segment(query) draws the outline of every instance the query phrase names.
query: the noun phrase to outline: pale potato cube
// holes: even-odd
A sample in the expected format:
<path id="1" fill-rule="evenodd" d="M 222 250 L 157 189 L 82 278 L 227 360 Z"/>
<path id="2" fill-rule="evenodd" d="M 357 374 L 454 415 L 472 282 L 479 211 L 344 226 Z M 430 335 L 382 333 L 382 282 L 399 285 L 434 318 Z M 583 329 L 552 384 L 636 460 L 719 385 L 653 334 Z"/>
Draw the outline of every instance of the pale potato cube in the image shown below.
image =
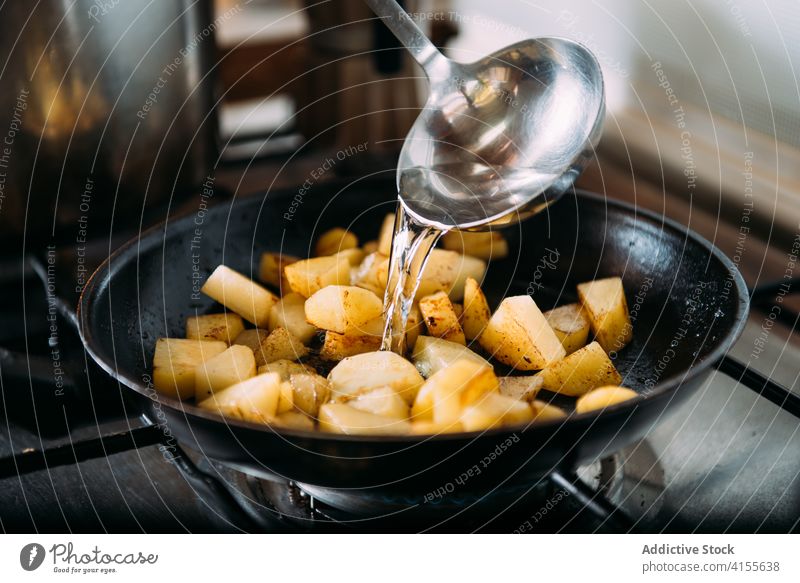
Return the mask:
<path id="1" fill-rule="evenodd" d="M 450 366 L 459 360 L 466 359 L 482 364 L 490 365 L 485 359 L 465 346 L 438 338 L 427 336 L 419 336 L 415 344 L 412 356 L 415 365 L 421 374 L 427 378 L 441 370 Z"/>
<path id="2" fill-rule="evenodd" d="M 259 267 L 259 280 L 263 283 L 270 285 L 279 290 L 283 293 L 287 293 L 290 289 L 288 282 L 284 276 L 284 267 L 300 260 L 300 258 L 290 255 L 273 252 L 266 252 L 261 255 Z"/>
<path id="3" fill-rule="evenodd" d="M 256 367 L 254 353 L 248 347 L 240 345 L 233 345 L 226 350 L 198 365 L 195 370 L 196 379 L 195 384 L 195 395 L 197 402 L 201 401 L 226 388 L 250 378 L 256 375 Z"/>
<path id="4" fill-rule="evenodd" d="M 546 367 L 539 375 L 542 380 L 542 387 L 547 390 L 574 397 L 580 396 L 599 386 L 619 383 L 623 380 L 606 353 L 597 342 L 593 342 L 588 345 L 576 351 L 565 358 Z"/>
<path id="5" fill-rule="evenodd" d="M 199 403 L 199 407 L 219 412 L 224 415 L 258 423 L 268 423 L 276 413 L 281 381 L 279 375 L 271 373 L 256 376 L 225 388 Z"/>
<path id="6" fill-rule="evenodd" d="M 346 401 L 358 395 L 383 386 L 390 386 L 409 403 L 413 402 L 415 396 L 424 380 L 412 363 L 395 353 L 387 351 L 378 351 L 345 358 L 330 371 L 328 379 L 331 383 L 333 400 Z"/>
<path id="7" fill-rule="evenodd" d="M 539 370 L 551 363 L 562 359 L 566 354 L 562 345 L 531 297 L 526 295 L 506 298 L 494 313 L 479 339 L 480 345 L 499 361 L 520 370 Z"/>
<path id="8" fill-rule="evenodd" d="M 463 345 L 467 343 L 451 301 L 447 294 L 443 292 L 438 292 L 432 295 L 424 297 L 419 301 L 419 308 L 424 322 L 430 336 L 441 338 L 445 340 Z"/>
<path id="9" fill-rule="evenodd" d="M 342 334 L 351 331 L 360 331 L 359 328 L 372 320 L 380 317 L 383 311 L 383 302 L 379 297 L 369 290 L 353 286 L 332 285 L 321 289 L 308 298 L 305 304 L 305 315 L 307 321 L 318 328 L 329 330 Z"/>
<path id="10" fill-rule="evenodd" d="M 450 250 L 482 259 L 487 260 L 495 260 L 507 257 L 509 250 L 508 244 L 501 232 L 467 232 L 454 230 L 445 234 L 442 238 L 444 248 Z"/>
<path id="11" fill-rule="evenodd" d="M 261 374 L 269 372 L 277 372 L 283 381 L 288 381 L 293 374 L 317 374 L 314 368 L 308 365 L 295 362 L 288 360 L 278 360 L 258 367 L 258 373 Z"/>
<path id="12" fill-rule="evenodd" d="M 186 325 L 186 336 L 188 339 L 211 340 L 216 340 L 223 341 L 230 345 L 244 329 L 244 325 L 242 319 L 238 314 L 230 313 L 224 313 L 220 314 L 213 314 L 191 317 L 187 318 Z"/>
<path id="13" fill-rule="evenodd" d="M 293 404 L 295 408 L 312 417 L 317 417 L 320 405 L 328 401 L 330 394 L 330 389 L 329 382 L 323 377 L 317 374 L 292 374 L 288 380 L 293 390 Z"/>
<path id="14" fill-rule="evenodd" d="M 367 255 L 359 265 L 352 270 L 351 280 L 353 285 L 369 290 L 379 296 L 383 296 L 388 275 L 388 257 L 376 252 Z"/>
<path id="15" fill-rule="evenodd" d="M 311 431 L 315 429 L 314 421 L 304 414 L 296 411 L 288 411 L 277 416 L 271 420 L 270 424 L 274 426 L 296 430 Z"/>
<path id="16" fill-rule="evenodd" d="M 459 420 L 463 408 L 479 400 L 486 394 L 498 391 L 499 383 L 491 366 L 470 360 L 459 360 L 449 367 L 441 370 L 429 378 L 420 390 L 411 413 L 424 420 L 431 405 L 433 409 L 432 414 L 432 420 L 439 424 L 450 424 Z"/>
<path id="17" fill-rule="evenodd" d="M 524 401 L 533 401 L 541 389 L 543 384 L 541 373 L 540 374 L 521 376 L 506 376 L 499 379 L 500 385 L 499 390 L 501 394 Z"/>
<path id="18" fill-rule="evenodd" d="M 243 275 L 223 265 L 219 265 L 209 277 L 201 289 L 202 292 L 258 327 L 267 326 L 271 309 L 279 299 L 275 295 Z"/>
<path id="19" fill-rule="evenodd" d="M 395 390 L 390 387 L 380 387 L 358 395 L 347 402 L 348 405 L 359 410 L 368 412 L 390 418 L 405 419 L 409 416 L 409 405 Z"/>
<path id="20" fill-rule="evenodd" d="M 377 251 L 387 257 L 391 255 L 393 237 L 394 235 L 396 218 L 394 213 L 386 215 L 382 223 L 379 235 Z"/>
<path id="21" fill-rule="evenodd" d="M 418 304 L 412 304 L 409 313 L 406 324 L 406 332 L 405 345 L 407 350 L 414 350 L 417 341 L 422 331 L 423 326 L 422 317 Z"/>
<path id="22" fill-rule="evenodd" d="M 586 345 L 590 328 L 590 322 L 588 317 L 580 304 L 568 304 L 543 313 L 545 318 L 552 329 L 563 345 L 567 354 L 569 354 Z"/>
<path id="23" fill-rule="evenodd" d="M 153 361 L 153 386 L 159 393 L 181 400 L 190 398 L 195 395 L 195 370 L 197 365 L 221 353 L 227 349 L 227 343 L 220 341 L 207 341 L 187 339 L 159 338 L 156 343 Z"/>
<path id="24" fill-rule="evenodd" d="M 273 330 L 262 342 L 259 349 L 255 352 L 256 362 L 258 366 L 273 362 L 280 360 L 298 360 L 308 354 L 308 349 L 301 341 L 285 328 L 279 327 Z"/>
<path id="25" fill-rule="evenodd" d="M 344 250 L 358 247 L 358 239 L 356 235 L 340 227 L 336 227 L 322 234 L 317 240 L 314 250 L 315 256 L 325 256 L 332 255 Z"/>
<path id="26" fill-rule="evenodd" d="M 528 403 L 497 393 L 488 393 L 472 404 L 465 407 L 460 416 L 460 421 L 464 431 L 479 431 L 506 425 L 516 425 L 531 422 L 535 416 Z"/>
<path id="27" fill-rule="evenodd" d="M 358 248 L 351 248 L 342 250 L 332 255 L 338 258 L 347 260 L 351 267 L 356 267 L 360 265 L 366 255 L 362 249 Z"/>
<path id="28" fill-rule="evenodd" d="M 286 413 L 294 410 L 294 391 L 293 387 L 289 381 L 282 381 L 279 386 L 279 396 L 277 406 L 277 413 L 280 414 Z"/>
<path id="29" fill-rule="evenodd" d="M 282 297 L 280 301 L 272 308 L 269 320 L 269 330 L 274 330 L 279 327 L 285 328 L 303 343 L 308 344 L 314 337 L 317 331 L 316 327 L 306 321 L 305 308 L 306 299 L 299 294 L 293 293 L 288 293 Z"/>
<path id="30" fill-rule="evenodd" d="M 417 419 L 411 421 L 411 426 L 410 433 L 414 435 L 436 435 L 444 433 L 453 433 L 462 432 L 463 428 L 460 422 L 456 422 L 448 425 L 443 425 L 435 423 L 431 420 L 415 420 Z"/>
<path id="31" fill-rule="evenodd" d="M 544 401 L 539 400 L 531 401 L 531 406 L 534 416 L 534 422 L 542 422 L 560 420 L 567 418 L 567 413 L 559 407 L 550 404 Z"/>
<path id="32" fill-rule="evenodd" d="M 323 345 L 320 351 L 320 355 L 324 360 L 339 361 L 348 357 L 380 350 L 382 340 L 380 336 L 353 333 L 341 334 L 331 331 L 326 331 Z"/>
<path id="33" fill-rule="evenodd" d="M 268 337 L 269 331 L 256 328 L 252 329 L 248 329 L 241 332 L 236 338 L 234 342 L 235 345 L 239 345 L 246 346 L 251 349 L 254 353 L 260 350 L 261 343 Z"/>
<path id="34" fill-rule="evenodd" d="M 326 403 L 320 407 L 319 416 L 319 430 L 335 433 L 354 435 L 380 435 L 407 434 L 410 430 L 410 423 L 405 419 L 385 417 L 357 409 L 343 403 Z"/>
<path id="35" fill-rule="evenodd" d="M 471 340 L 477 339 L 481 334 L 488 324 L 491 316 L 491 312 L 486 298 L 476 280 L 471 277 L 465 279 L 464 298 L 464 309 L 461 319 L 462 326 L 466 339 Z"/>
<path id="36" fill-rule="evenodd" d="M 632 339 L 633 333 L 624 292 L 622 281 L 618 276 L 580 284 L 577 286 L 579 298 L 588 315 L 595 338 L 606 352 L 615 352 L 620 350 Z"/>
<path id="37" fill-rule="evenodd" d="M 336 256 L 328 256 L 302 260 L 284 267 L 284 273 L 292 291 L 308 298 L 321 289 L 330 285 L 350 285 L 350 263 L 344 258 Z"/>
<path id="38" fill-rule="evenodd" d="M 636 392 L 627 388 L 616 386 L 603 386 L 595 389 L 579 398 L 576 403 L 576 412 L 580 414 L 602 409 L 639 397 Z"/>
<path id="39" fill-rule="evenodd" d="M 459 301 L 463 299 L 466 279 L 471 277 L 476 280 L 482 280 L 486 269 L 486 263 L 479 259 L 467 256 L 451 251 L 440 249 L 433 249 L 426 263 L 416 296 L 417 299 L 441 291 L 447 292 L 452 301 Z"/>

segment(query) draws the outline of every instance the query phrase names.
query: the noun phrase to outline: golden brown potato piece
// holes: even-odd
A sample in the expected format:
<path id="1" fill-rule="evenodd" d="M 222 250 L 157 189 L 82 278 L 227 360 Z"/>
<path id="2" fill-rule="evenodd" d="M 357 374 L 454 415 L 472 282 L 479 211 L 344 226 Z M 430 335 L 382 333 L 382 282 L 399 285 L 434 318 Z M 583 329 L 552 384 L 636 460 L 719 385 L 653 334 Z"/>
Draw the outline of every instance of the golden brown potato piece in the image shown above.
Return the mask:
<path id="1" fill-rule="evenodd" d="M 575 397 L 580 396 L 599 386 L 621 383 L 621 377 L 606 353 L 597 342 L 593 342 L 563 359 L 548 366 L 539 375 L 542 379 L 542 387 L 547 390 Z"/>
<path id="2" fill-rule="evenodd" d="M 409 412 L 409 405 L 395 390 L 390 387 L 380 387 L 358 395 L 354 398 L 347 402 L 348 405 L 359 410 L 368 412 L 386 417 L 400 419 L 404 419 L 408 418 Z"/>
<path id="3" fill-rule="evenodd" d="M 369 290 L 354 286 L 344 286 L 338 285 L 324 287 L 309 297 L 305 304 L 305 315 L 307 321 L 318 328 L 329 330 L 342 334 L 350 332 L 360 333 L 363 326 L 372 320 L 380 317 L 383 311 L 383 304 L 380 298 Z"/>
<path id="4" fill-rule="evenodd" d="M 244 329 L 244 325 L 242 319 L 239 315 L 232 313 L 224 313 L 220 314 L 211 314 L 186 318 L 186 336 L 188 339 L 211 340 L 216 340 L 223 341 L 230 345 Z"/>
<path id="5" fill-rule="evenodd" d="M 589 319 L 580 304 L 568 304 L 543 313 L 550 326 L 563 345 L 567 354 L 570 354 L 576 350 L 586 345 L 590 328 L 590 324 Z"/>
<path id="6" fill-rule="evenodd" d="M 333 256 L 338 258 L 347 260 L 351 267 L 351 274 L 352 272 L 352 268 L 360 265 L 366 255 L 362 249 L 358 248 L 352 248 L 350 249 L 345 249 L 337 253 L 333 254 Z"/>
<path id="7" fill-rule="evenodd" d="M 272 293 L 243 275 L 223 265 L 219 265 L 209 277 L 201 289 L 202 292 L 258 327 L 265 327 L 268 323 L 271 308 L 277 303 L 278 298 Z"/>
<path id="8" fill-rule="evenodd" d="M 362 249 L 365 255 L 370 255 L 368 254 L 374 253 L 378 251 L 378 240 L 372 240 L 365 243 L 362 247 Z"/>
<path id="9" fill-rule="evenodd" d="M 423 376 L 428 377 L 462 359 L 472 360 L 480 364 L 490 365 L 485 359 L 465 346 L 460 344 L 428 336 L 420 336 L 416 342 L 412 357 L 415 365 Z"/>
<path id="10" fill-rule="evenodd" d="M 432 420 L 436 423 L 448 425 L 458 421 L 463 408 L 481 398 L 487 393 L 498 391 L 499 383 L 490 365 L 466 359 L 457 361 L 450 366 L 437 372 L 428 379 L 419 391 L 412 408 L 412 417 L 417 420 Z"/>
<path id="11" fill-rule="evenodd" d="M 273 372 L 278 373 L 282 381 L 288 381 L 293 374 L 316 374 L 315 369 L 308 365 L 295 362 L 288 360 L 282 359 L 258 367 L 258 373 L 261 374 L 269 372 Z"/>
<path id="12" fill-rule="evenodd" d="M 461 425 L 465 431 L 478 431 L 504 425 L 517 425 L 532 421 L 534 417 L 533 411 L 528 403 L 497 393 L 488 393 L 472 404 L 465 407 L 460 416 Z"/>
<path id="13" fill-rule="evenodd" d="M 392 243 L 395 227 L 395 213 L 386 215 L 381 226 L 378 242 L 378 246 L 377 251 L 388 258 L 391 255 Z"/>
<path id="14" fill-rule="evenodd" d="M 284 327 L 302 342 L 307 345 L 313 338 L 317 331 L 316 327 L 306 321 L 305 308 L 306 299 L 299 294 L 293 293 L 288 293 L 282 297 L 280 301 L 272 308 L 269 321 L 269 330 L 274 330 L 279 327 Z"/>
<path id="15" fill-rule="evenodd" d="M 326 403 L 320 407 L 319 418 L 319 430 L 335 433 L 354 435 L 362 434 L 367 435 L 375 434 L 392 435 L 407 434 L 410 430 L 410 425 L 407 420 L 381 416 L 365 411 L 359 410 L 346 404 L 338 403 Z"/>
<path id="16" fill-rule="evenodd" d="M 227 416 L 258 423 L 268 423 L 276 414 L 281 382 L 279 376 L 273 373 L 269 373 L 256 376 L 230 386 L 201 401 L 199 407 L 215 411 Z"/>
<path id="17" fill-rule="evenodd" d="M 497 260 L 507 257 L 509 249 L 507 242 L 501 233 L 496 231 L 488 232 L 476 232 L 450 231 L 444 235 L 442 239 L 444 248 L 484 260 Z"/>
<path id="18" fill-rule="evenodd" d="M 464 333 L 460 325 L 452 304 L 447 294 L 443 292 L 439 292 L 425 297 L 419 300 L 419 307 L 423 320 L 430 335 L 452 342 L 465 345 L 466 341 Z"/>
<path id="19" fill-rule="evenodd" d="M 412 419 L 411 424 L 410 433 L 414 435 L 436 435 L 446 433 L 455 433 L 463 431 L 463 428 L 460 422 L 444 425 L 434 423 L 432 420 Z"/>
<path id="20" fill-rule="evenodd" d="M 195 368 L 201 363 L 221 353 L 227 349 L 227 343 L 220 341 L 206 341 L 187 339 L 159 338 L 156 343 L 153 361 L 153 386 L 160 393 L 178 399 L 186 399 L 195 396 Z"/>
<path id="21" fill-rule="evenodd" d="M 461 318 L 461 322 L 465 335 L 466 339 L 471 340 L 477 339 L 481 334 L 488 324 L 491 316 L 491 312 L 486 299 L 476 280 L 471 277 L 465 279 L 464 300 L 464 309 Z"/>
<path id="22" fill-rule="evenodd" d="M 627 388 L 616 386 L 603 386 L 595 389 L 579 398 L 576 403 L 576 413 L 583 413 L 596 410 L 601 410 L 607 407 L 633 399 L 639 396 L 635 391 Z"/>
<path id="23" fill-rule="evenodd" d="M 370 352 L 379 351 L 381 344 L 381 337 L 372 335 L 362 334 L 341 334 L 331 331 L 326 331 L 324 343 L 319 355 L 326 360 L 338 361 L 348 357 Z"/>
<path id="24" fill-rule="evenodd" d="M 293 404 L 296 409 L 314 418 L 317 416 L 320 406 L 328 400 L 330 396 L 330 387 L 327 379 L 317 374 L 292 374 L 288 380 L 293 390 Z"/>
<path id="25" fill-rule="evenodd" d="M 407 350 L 414 350 L 417 341 L 422 331 L 423 326 L 422 317 L 418 304 L 412 304 L 406 324 L 406 333 L 405 346 Z"/>
<path id="26" fill-rule="evenodd" d="M 620 350 L 632 339 L 633 333 L 624 292 L 622 281 L 618 276 L 580 284 L 577 286 L 579 298 L 588 315 L 595 338 L 606 352 L 615 352 Z"/>
<path id="27" fill-rule="evenodd" d="M 299 258 L 294 256 L 275 252 L 264 252 L 260 258 L 259 271 L 259 281 L 278 289 L 282 294 L 290 292 L 290 288 L 288 282 L 285 278 L 283 269 L 286 266 L 299 261 Z"/>
<path id="28" fill-rule="evenodd" d="M 494 313 L 479 339 L 480 345 L 499 361 L 520 370 L 538 370 L 566 356 L 564 348 L 531 297 L 526 295 L 506 298 Z"/>
<path id="29" fill-rule="evenodd" d="M 534 414 L 534 422 L 542 422 L 565 419 L 567 415 L 565 411 L 558 407 L 541 400 L 536 400 L 530 403 Z"/>
<path id="30" fill-rule="evenodd" d="M 501 394 L 524 401 L 533 401 L 541 389 L 543 382 L 540 372 L 539 374 L 522 376 L 508 376 L 499 378 L 500 385 L 499 390 Z"/>
<path id="31" fill-rule="evenodd" d="M 322 234 L 317 240 L 314 250 L 315 256 L 325 256 L 337 254 L 341 251 L 358 247 L 358 239 L 356 235 L 340 227 L 336 227 Z"/>
<path id="32" fill-rule="evenodd" d="M 255 351 L 256 362 L 258 366 L 273 362 L 280 360 L 298 360 L 308 354 L 308 349 L 301 341 L 285 328 L 277 327 L 262 341 L 259 349 Z"/>
<path id="33" fill-rule="evenodd" d="M 308 298 L 321 289 L 330 285 L 350 285 L 350 262 L 346 259 L 335 255 L 302 260 L 284 267 L 284 273 L 292 291 Z"/>
<path id="34" fill-rule="evenodd" d="M 254 353 L 244 345 L 233 345 L 226 350 L 198 365 L 195 370 L 195 396 L 198 402 L 203 400 L 224 389 L 248 379 L 256 375 L 256 367 Z"/>
<path id="35" fill-rule="evenodd" d="M 383 386 L 390 386 L 408 402 L 412 402 L 424 380 L 412 363 L 395 353 L 386 351 L 378 351 L 345 358 L 330 371 L 328 378 L 331 384 L 333 399 L 344 402 L 358 395 Z"/>
<path id="36" fill-rule="evenodd" d="M 486 269 L 486 263 L 482 260 L 454 252 L 441 249 L 432 249 L 424 270 L 416 296 L 417 299 L 427 296 L 439 291 L 445 291 L 453 302 L 463 300 L 466 279 L 471 277 L 476 280 L 482 280 Z"/>

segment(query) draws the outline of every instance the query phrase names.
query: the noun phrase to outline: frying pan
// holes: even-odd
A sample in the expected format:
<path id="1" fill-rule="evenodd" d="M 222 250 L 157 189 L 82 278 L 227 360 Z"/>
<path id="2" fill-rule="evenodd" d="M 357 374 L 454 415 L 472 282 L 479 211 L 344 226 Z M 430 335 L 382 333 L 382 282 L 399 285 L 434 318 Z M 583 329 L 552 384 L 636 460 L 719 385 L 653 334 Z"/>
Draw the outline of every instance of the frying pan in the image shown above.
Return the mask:
<path id="1" fill-rule="evenodd" d="M 749 308 L 747 290 L 733 263 L 708 241 L 665 218 L 595 194 L 573 190 L 544 212 L 506 231 L 511 250 L 507 258 L 491 263 L 483 287 L 493 306 L 504 296 L 530 293 L 542 309 L 576 300 L 576 283 L 618 274 L 623 280 L 633 324 L 633 341 L 612 356 L 627 385 L 637 391 L 641 397 L 594 414 L 571 414 L 568 420 L 481 432 L 423 436 L 348 436 L 274 428 L 230 419 L 156 393 L 149 384 L 154 344 L 160 336 L 182 336 L 186 317 L 221 309 L 196 291 L 204 279 L 220 262 L 253 277 L 261 253 L 269 250 L 307 257 L 314 237 L 332 226 L 350 227 L 364 241 L 375 237 L 383 216 L 394 209 L 396 198 L 391 179 L 370 178 L 344 184 L 322 183 L 304 191 L 284 191 L 243 198 L 165 222 L 118 249 L 93 275 L 80 299 L 78 313 L 84 343 L 95 361 L 125 387 L 147 420 L 164 425 L 178 441 L 215 460 L 260 477 L 280 477 L 320 488 L 402 491 L 421 498 L 477 467 L 471 478 L 477 483 L 526 484 L 562 467 L 570 467 L 618 449 L 644 436 L 671 409 L 690 396 L 740 334 Z M 569 409 L 570 400 L 553 401 Z"/>

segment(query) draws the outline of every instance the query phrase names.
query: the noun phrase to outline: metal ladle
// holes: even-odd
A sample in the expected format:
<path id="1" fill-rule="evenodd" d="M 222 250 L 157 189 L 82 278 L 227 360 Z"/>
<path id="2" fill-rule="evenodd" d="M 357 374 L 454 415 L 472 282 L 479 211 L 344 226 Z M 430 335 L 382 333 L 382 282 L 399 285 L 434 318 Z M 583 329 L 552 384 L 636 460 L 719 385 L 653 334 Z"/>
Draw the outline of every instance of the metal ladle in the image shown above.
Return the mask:
<path id="1" fill-rule="evenodd" d="M 406 138 L 398 161 L 397 180 L 400 199 L 408 213 L 421 224 L 444 229 L 482 230 L 490 226 L 513 223 L 542 210 L 568 189 L 593 156 L 605 113 L 604 86 L 600 64 L 587 48 L 570 40 L 545 37 L 518 42 L 471 64 L 457 63 L 443 56 L 396 1 L 392 0 L 365 0 L 426 72 L 431 91 L 423 109 Z"/>

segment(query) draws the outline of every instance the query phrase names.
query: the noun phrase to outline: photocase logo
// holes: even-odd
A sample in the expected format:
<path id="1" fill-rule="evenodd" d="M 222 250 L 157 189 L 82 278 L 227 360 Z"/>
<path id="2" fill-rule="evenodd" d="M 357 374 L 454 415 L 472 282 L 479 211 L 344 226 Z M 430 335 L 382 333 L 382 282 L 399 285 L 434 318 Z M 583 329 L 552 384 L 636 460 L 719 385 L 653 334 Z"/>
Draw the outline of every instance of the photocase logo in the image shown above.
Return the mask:
<path id="1" fill-rule="evenodd" d="M 33 571 L 40 567 L 44 560 L 46 552 L 43 546 L 37 543 L 30 543 L 23 547 L 20 553 L 20 563 L 23 569 L 27 571 Z"/>

